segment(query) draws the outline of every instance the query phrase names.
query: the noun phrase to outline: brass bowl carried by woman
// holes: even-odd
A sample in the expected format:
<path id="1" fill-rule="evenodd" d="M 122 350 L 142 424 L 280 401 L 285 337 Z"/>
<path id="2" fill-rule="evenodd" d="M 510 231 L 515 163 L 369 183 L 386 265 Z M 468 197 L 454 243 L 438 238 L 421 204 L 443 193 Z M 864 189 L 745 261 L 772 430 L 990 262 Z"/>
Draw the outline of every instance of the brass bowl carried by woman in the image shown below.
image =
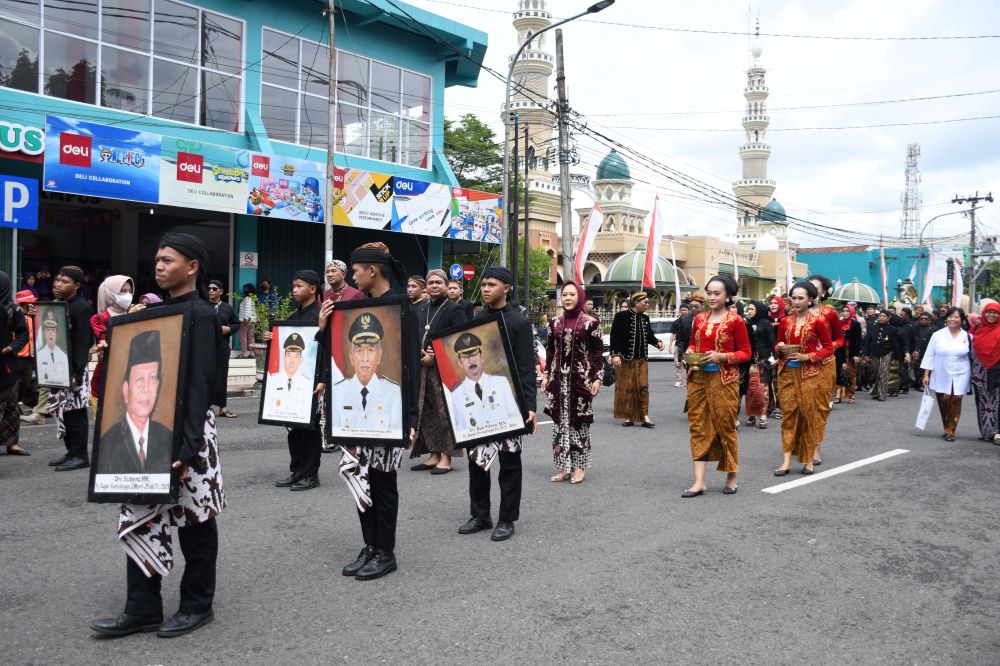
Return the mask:
<path id="1" fill-rule="evenodd" d="M 802 345 L 786 345 L 785 350 L 785 356 L 788 357 L 799 353 Z"/>
<path id="2" fill-rule="evenodd" d="M 685 363 L 694 369 L 698 369 L 700 365 L 704 362 L 704 360 L 707 355 L 706 353 L 692 352 L 686 352 L 683 357 Z"/>

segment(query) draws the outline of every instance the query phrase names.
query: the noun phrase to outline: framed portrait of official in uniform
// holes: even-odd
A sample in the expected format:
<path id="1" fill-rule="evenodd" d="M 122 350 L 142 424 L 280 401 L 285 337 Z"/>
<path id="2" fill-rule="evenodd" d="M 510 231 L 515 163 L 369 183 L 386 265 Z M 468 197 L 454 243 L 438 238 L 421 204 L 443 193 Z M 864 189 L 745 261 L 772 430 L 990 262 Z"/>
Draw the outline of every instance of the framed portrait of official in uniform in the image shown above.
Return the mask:
<path id="1" fill-rule="evenodd" d="M 379 298 L 337 303 L 329 321 L 330 385 L 327 389 L 328 403 L 327 417 L 330 441 L 347 446 L 407 447 L 409 443 L 406 414 L 412 396 L 403 389 L 407 375 L 407 350 L 418 341 L 405 339 L 406 317 L 410 316 L 408 299 L 401 296 L 389 296 Z"/>
<path id="2" fill-rule="evenodd" d="M 109 323 L 100 401 L 95 426 L 88 501 L 102 503 L 152 504 L 177 502 L 179 488 L 179 470 L 173 469 L 182 436 L 185 395 L 177 388 L 185 385 L 188 370 L 190 307 L 188 303 L 159 306 L 112 318 Z"/>
<path id="3" fill-rule="evenodd" d="M 70 388 L 70 346 L 66 303 L 58 301 L 35 303 L 36 313 L 34 321 L 35 358 L 38 386 L 56 389 Z"/>
<path id="4" fill-rule="evenodd" d="M 275 321 L 271 328 L 272 337 L 268 345 L 258 421 L 260 424 L 293 426 L 299 428 L 316 428 L 316 423 L 313 417 L 318 407 L 318 400 L 314 394 L 317 378 L 319 345 L 315 338 L 319 328 L 315 325 L 304 325 L 300 322 L 290 321 Z"/>
<path id="5" fill-rule="evenodd" d="M 524 401 L 520 388 L 515 359 L 501 314 L 494 314 L 439 332 L 432 342 L 453 433 L 458 447 L 468 448 L 490 441 L 526 433 Z"/>

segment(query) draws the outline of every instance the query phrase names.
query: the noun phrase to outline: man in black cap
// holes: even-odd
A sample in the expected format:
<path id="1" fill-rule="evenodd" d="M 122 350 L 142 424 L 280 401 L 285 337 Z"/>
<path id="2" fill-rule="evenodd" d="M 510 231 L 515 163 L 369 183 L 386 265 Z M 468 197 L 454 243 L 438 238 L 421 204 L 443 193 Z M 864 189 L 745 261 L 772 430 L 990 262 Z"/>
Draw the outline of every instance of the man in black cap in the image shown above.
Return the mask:
<path id="1" fill-rule="evenodd" d="M 152 419 L 157 404 L 161 381 L 161 363 L 160 334 L 158 330 L 143 331 L 132 338 L 122 388 L 125 413 L 120 421 L 111 426 L 100 438 L 99 458 L 96 462 L 97 474 L 124 474 L 163 473 L 167 471 L 171 462 L 173 437 L 171 429 Z"/>
<path id="2" fill-rule="evenodd" d="M 89 467 L 88 444 L 88 412 L 90 397 L 90 386 L 88 366 L 90 348 L 94 341 L 93 330 L 90 325 L 90 319 L 95 310 L 80 296 L 79 290 L 84 278 L 83 270 L 75 266 L 63 266 L 56 275 L 53 284 L 53 294 L 56 299 L 67 303 L 66 313 L 70 345 L 70 387 L 49 394 L 48 410 L 56 417 L 59 437 L 63 439 L 67 451 L 65 455 L 48 462 L 57 471 L 70 471 Z"/>
<path id="3" fill-rule="evenodd" d="M 161 238 L 155 261 L 155 277 L 159 288 L 170 294 L 165 303 L 187 305 L 190 309 L 188 332 L 189 356 L 185 384 L 178 386 L 178 394 L 184 395 L 179 450 L 171 467 L 178 470 L 181 480 L 177 504 L 122 505 L 118 525 L 118 535 L 127 556 L 127 597 L 124 612 L 116 617 L 96 620 L 90 627 L 96 632 L 108 636 L 122 636 L 138 632 L 156 631 L 159 637 L 175 637 L 192 631 L 214 619 L 213 602 L 215 593 L 218 534 L 215 518 L 226 506 L 220 466 L 215 416 L 211 409 L 221 335 L 214 308 L 206 300 L 203 272 L 208 252 L 200 239 L 189 234 L 168 233 Z M 175 528 L 186 566 L 180 584 L 180 604 L 178 612 L 167 622 L 163 622 L 161 588 L 162 577 L 172 572 L 175 547 L 173 536 Z"/>
<path id="4" fill-rule="evenodd" d="M 457 305 L 465 311 L 467 321 L 471 320 L 475 315 L 473 303 L 464 298 L 463 293 L 463 285 L 461 281 L 453 279 L 449 279 L 447 285 L 447 293 L 449 300 Z"/>
<path id="5" fill-rule="evenodd" d="M 298 491 L 309 490 L 319 486 L 318 472 L 321 461 L 322 448 L 321 435 L 318 425 L 318 413 L 311 413 L 312 427 L 288 427 L 288 446 L 290 455 L 289 476 L 275 482 L 275 486 Z M 314 271 L 306 269 L 298 271 L 293 276 L 291 292 L 297 308 L 287 319 L 309 326 L 318 325 L 319 307 L 317 296 L 322 285 L 321 277 Z M 322 379 L 325 366 L 321 361 L 324 355 L 318 352 L 313 376 L 320 378 L 314 390 L 310 385 L 308 391 L 301 391 L 297 398 L 294 394 L 296 381 L 303 382 L 304 378 L 295 379 L 299 368 L 294 357 L 297 352 L 300 364 L 305 340 L 297 333 L 293 333 L 284 341 L 286 383 L 284 387 L 279 386 L 276 395 L 283 389 L 289 399 L 309 399 L 309 409 L 312 409 L 311 392 L 320 395 L 326 386 Z M 265 341 L 271 341 L 273 333 L 269 331 L 263 335 Z"/>
<path id="6" fill-rule="evenodd" d="M 508 540 L 514 533 L 514 523 L 518 519 L 522 483 L 521 436 L 499 440 L 475 447 L 469 451 L 470 495 L 470 519 L 458 529 L 460 534 L 470 534 L 493 527 L 490 511 L 490 479 L 489 468 L 495 458 L 499 457 L 500 469 L 498 480 L 501 498 L 498 522 L 491 538 L 495 541 Z M 513 277 L 507 268 L 494 266 L 483 270 L 481 287 L 484 309 L 476 318 L 481 318 L 497 312 L 501 313 L 515 358 L 517 374 L 525 404 L 524 421 L 532 434 L 536 427 L 536 411 L 535 353 L 531 325 L 525 317 L 508 303 L 507 296 L 513 283 Z"/>

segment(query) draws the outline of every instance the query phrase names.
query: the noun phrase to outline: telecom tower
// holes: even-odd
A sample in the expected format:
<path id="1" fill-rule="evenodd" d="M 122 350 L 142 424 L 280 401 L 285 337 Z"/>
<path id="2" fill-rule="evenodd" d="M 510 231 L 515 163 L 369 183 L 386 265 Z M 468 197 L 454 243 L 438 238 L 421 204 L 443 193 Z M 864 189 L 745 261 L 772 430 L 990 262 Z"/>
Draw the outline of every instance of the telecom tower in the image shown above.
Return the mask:
<path id="1" fill-rule="evenodd" d="M 918 166 L 918 159 L 920 155 L 920 144 L 908 144 L 905 174 L 905 189 L 901 196 L 903 207 L 900 225 L 900 235 L 904 238 L 916 238 L 919 234 L 921 226 L 921 208 L 922 202 L 920 192 L 920 186 L 921 178 Z"/>

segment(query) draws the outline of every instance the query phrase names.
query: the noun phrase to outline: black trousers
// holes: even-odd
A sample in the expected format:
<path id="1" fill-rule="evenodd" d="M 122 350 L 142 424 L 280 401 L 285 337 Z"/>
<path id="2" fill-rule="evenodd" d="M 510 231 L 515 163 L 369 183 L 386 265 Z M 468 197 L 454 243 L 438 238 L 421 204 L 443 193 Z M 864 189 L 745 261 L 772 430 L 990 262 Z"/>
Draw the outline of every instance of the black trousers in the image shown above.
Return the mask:
<path id="1" fill-rule="evenodd" d="M 64 441 L 68 456 L 88 460 L 88 438 L 89 434 L 87 408 L 62 412 L 65 431 Z"/>
<path id="2" fill-rule="evenodd" d="M 386 472 L 369 469 L 369 480 L 372 504 L 365 512 L 358 512 L 365 544 L 390 552 L 394 551 L 397 516 L 399 504 L 399 500 L 396 471 Z"/>
<path id="3" fill-rule="evenodd" d="M 186 563 L 180 586 L 180 597 L 179 612 L 189 614 L 202 614 L 212 609 L 216 583 L 216 566 L 218 547 L 218 532 L 215 517 L 205 522 L 176 529 L 177 537 Z M 161 576 L 157 574 L 148 578 L 143 571 L 131 558 L 127 558 L 127 598 L 125 612 L 131 615 L 162 615 Z"/>
<path id="4" fill-rule="evenodd" d="M 320 431 L 297 428 L 289 428 L 288 433 L 288 445 L 290 456 L 290 472 L 304 478 L 314 476 L 318 473 L 322 456 Z"/>
<path id="5" fill-rule="evenodd" d="M 216 405 L 221 408 L 227 406 L 228 377 L 230 361 L 230 348 L 227 338 L 223 347 L 219 348 L 217 362 L 217 373 L 212 404 Z"/>
<path id="6" fill-rule="evenodd" d="M 500 490 L 500 499 L 499 522 L 513 522 L 518 520 L 522 486 L 522 468 L 521 453 L 499 452 L 500 469 L 498 479 Z M 490 506 L 490 497 L 491 479 L 489 473 L 470 461 L 469 470 L 470 514 L 474 517 L 489 520 L 491 515 Z"/>

